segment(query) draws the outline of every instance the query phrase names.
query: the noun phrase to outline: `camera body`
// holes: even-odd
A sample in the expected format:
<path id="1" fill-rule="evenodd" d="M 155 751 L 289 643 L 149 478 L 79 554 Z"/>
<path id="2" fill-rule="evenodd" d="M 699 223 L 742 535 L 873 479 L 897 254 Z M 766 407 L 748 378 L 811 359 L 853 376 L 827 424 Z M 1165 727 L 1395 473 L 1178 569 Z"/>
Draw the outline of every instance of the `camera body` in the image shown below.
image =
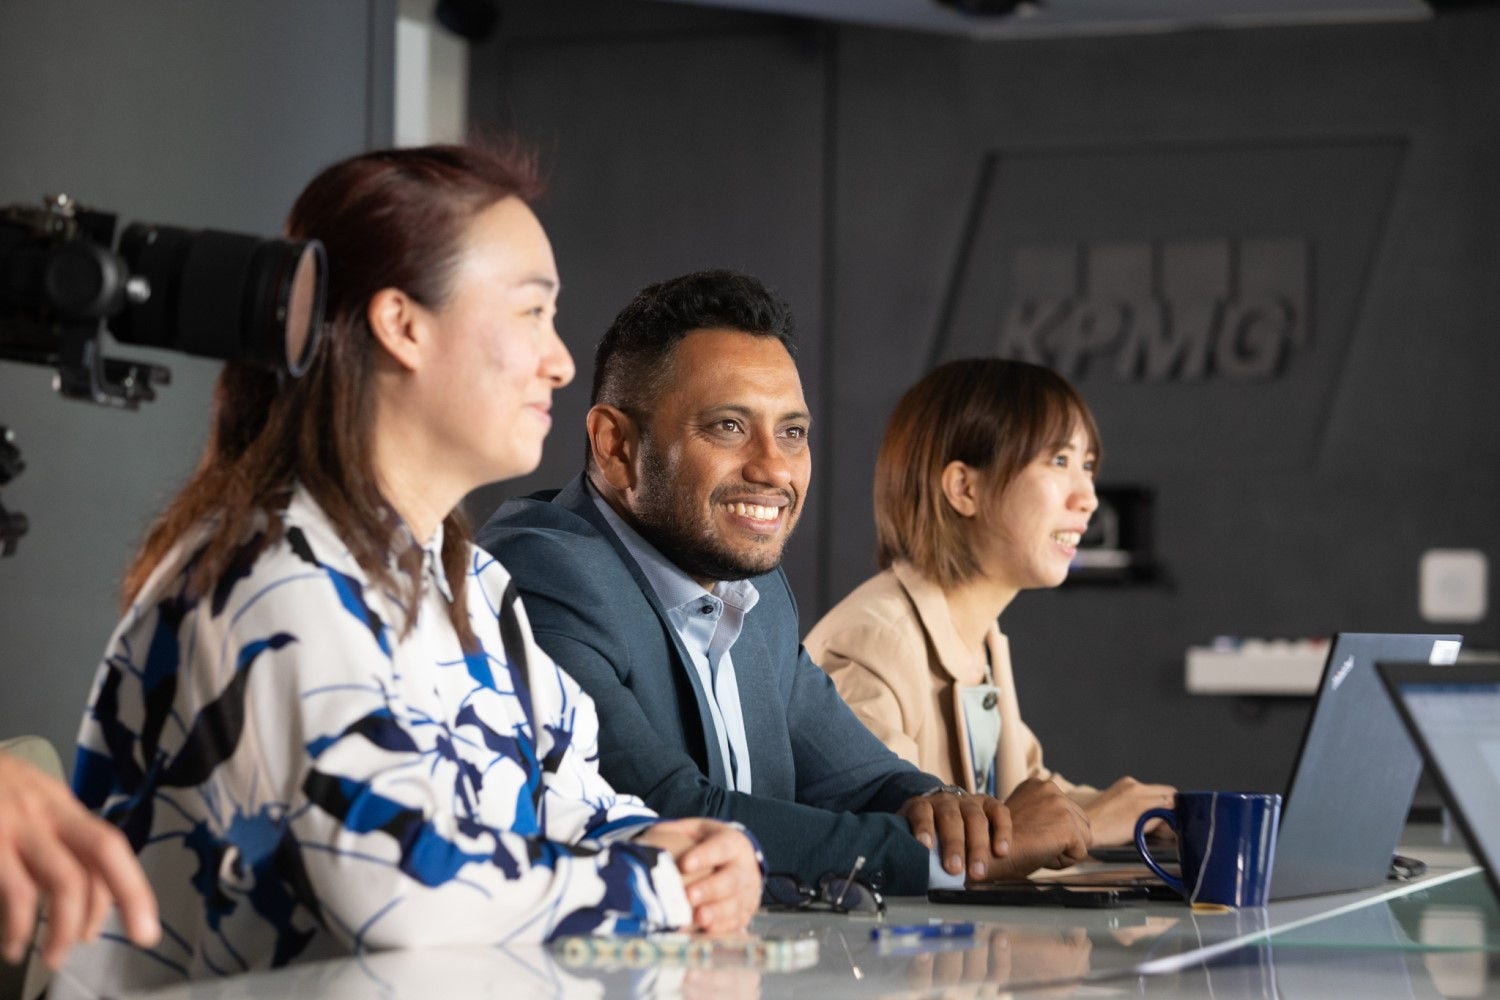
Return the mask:
<path id="1" fill-rule="evenodd" d="M 63 195 L 47 199 L 41 207 L 13 205 L 0 208 L 0 359 L 53 366 L 57 371 L 55 386 L 64 396 L 132 408 L 155 397 L 155 386 L 170 381 L 170 371 L 160 366 L 104 359 L 97 339 L 104 319 L 124 309 L 129 268 L 112 249 L 116 219 L 112 214 L 81 208 Z"/>

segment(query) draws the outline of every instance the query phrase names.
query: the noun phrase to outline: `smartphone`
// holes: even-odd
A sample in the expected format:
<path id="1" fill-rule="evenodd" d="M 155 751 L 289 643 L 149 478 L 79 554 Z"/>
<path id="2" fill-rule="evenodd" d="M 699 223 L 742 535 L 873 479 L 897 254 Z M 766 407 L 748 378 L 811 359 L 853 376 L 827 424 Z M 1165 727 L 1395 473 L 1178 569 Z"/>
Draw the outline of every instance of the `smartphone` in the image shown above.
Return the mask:
<path id="1" fill-rule="evenodd" d="M 1111 886 L 1074 886 L 1027 881 L 980 883 L 957 889 L 936 888 L 928 891 L 929 902 L 1003 906 L 1048 905 L 1078 908 L 1109 908 L 1148 898 L 1146 887 L 1129 885 Z"/>
<path id="2" fill-rule="evenodd" d="M 1092 858 L 1101 862 L 1114 863 L 1141 864 L 1142 860 L 1134 844 L 1095 847 L 1090 849 L 1089 853 Z M 1171 838 L 1155 838 L 1147 837 L 1148 850 L 1153 860 L 1162 865 L 1177 864 L 1179 860 L 1177 842 Z"/>
<path id="3" fill-rule="evenodd" d="M 1070 887 L 1076 889 L 1104 889 L 1121 888 L 1142 893 L 1146 899 L 1172 901 L 1181 901 L 1183 896 L 1144 866 L 1128 867 L 1109 866 L 1101 868 L 1059 874 L 1045 873 L 1030 881 L 1040 884 Z M 1168 868 L 1175 872 L 1177 867 L 1175 863 Z"/>

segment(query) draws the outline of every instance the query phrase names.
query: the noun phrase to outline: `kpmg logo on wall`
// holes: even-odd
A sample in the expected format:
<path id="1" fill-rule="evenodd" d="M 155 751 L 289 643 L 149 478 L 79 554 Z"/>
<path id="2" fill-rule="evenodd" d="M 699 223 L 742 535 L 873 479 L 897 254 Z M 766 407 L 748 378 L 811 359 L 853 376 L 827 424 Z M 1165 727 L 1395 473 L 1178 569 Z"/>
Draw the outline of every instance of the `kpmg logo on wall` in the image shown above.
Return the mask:
<path id="1" fill-rule="evenodd" d="M 1343 382 L 1359 377 L 1350 353 L 1403 169 L 1406 139 L 1374 137 L 989 150 L 978 155 L 968 198 L 937 217 L 909 244 L 914 274 L 937 264 L 945 274 L 922 359 L 930 366 L 953 358 L 1002 355 L 1049 365 L 1076 383 L 1109 435 L 1112 467 L 1140 470 L 1221 467 L 1268 469 L 1306 468 L 1331 442 Z M 897 323 L 917 313 L 898 282 L 866 290 Z M 940 231 L 951 235 L 950 246 L 932 238 Z"/>
<path id="2" fill-rule="evenodd" d="M 1020 246 L 1012 253 L 994 354 L 1047 365 L 1073 379 L 1104 378 L 1121 381 L 1265 380 L 1284 372 L 1311 343 L 1311 318 L 1308 303 L 1310 248 L 1306 238 L 1226 238 L 1084 243 L 1070 246 Z"/>

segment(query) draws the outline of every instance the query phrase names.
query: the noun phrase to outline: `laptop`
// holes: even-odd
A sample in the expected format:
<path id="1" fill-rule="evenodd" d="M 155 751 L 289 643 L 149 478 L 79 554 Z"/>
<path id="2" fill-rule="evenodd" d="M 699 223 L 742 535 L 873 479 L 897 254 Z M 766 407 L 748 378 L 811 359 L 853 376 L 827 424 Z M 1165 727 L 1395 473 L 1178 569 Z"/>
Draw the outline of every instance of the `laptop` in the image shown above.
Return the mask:
<path id="1" fill-rule="evenodd" d="M 1368 888 L 1386 880 L 1422 772 L 1422 758 L 1392 706 L 1374 666 L 1379 662 L 1401 660 L 1434 666 L 1454 664 L 1463 640 L 1459 635 L 1340 633 L 1334 638 L 1283 805 L 1270 896 L 1272 900 Z"/>
<path id="2" fill-rule="evenodd" d="M 1386 880 L 1422 771 L 1422 758 L 1393 708 L 1375 668 L 1378 662 L 1398 660 L 1430 665 L 1452 665 L 1463 643 L 1460 635 L 1338 633 L 1332 641 L 1283 804 L 1270 891 L 1272 900 L 1370 888 Z M 1073 890 L 1133 888 L 1137 896 L 1177 899 L 1177 895 L 1152 875 L 1126 870 L 1101 869 L 1051 876 L 1039 872 L 1035 880 L 1063 883 Z M 985 903 L 1003 898 L 993 890 L 976 885 L 973 899 L 959 899 L 956 894 L 972 890 L 948 890 L 941 901 Z"/>
<path id="3" fill-rule="evenodd" d="M 1443 794 L 1444 799 L 1482 867 L 1492 890 L 1500 900 L 1500 664 L 1462 664 L 1435 670 L 1422 664 L 1382 663 L 1378 669 L 1393 703 Z"/>

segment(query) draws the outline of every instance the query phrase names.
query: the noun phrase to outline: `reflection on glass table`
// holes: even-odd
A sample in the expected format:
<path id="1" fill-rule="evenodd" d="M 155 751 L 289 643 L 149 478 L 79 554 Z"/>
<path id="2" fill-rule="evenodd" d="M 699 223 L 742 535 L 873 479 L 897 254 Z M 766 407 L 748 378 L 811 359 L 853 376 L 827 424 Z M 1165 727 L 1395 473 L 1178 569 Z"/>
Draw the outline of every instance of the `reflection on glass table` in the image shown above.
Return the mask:
<path id="1" fill-rule="evenodd" d="M 441 948 L 385 952 L 367 956 L 307 964 L 281 970 L 192 983 L 140 994 L 158 1000 L 267 1000 L 285 998 L 318 998 L 322 1000 L 365 1000 L 370 997 L 397 1000 L 467 1000 L 471 998 L 616 997 L 697 1000 L 749 1000 L 761 996 L 761 971 L 745 966 L 693 968 L 670 964 L 636 968 L 622 965 L 581 970 L 566 969 L 546 947 L 530 946 L 523 948 Z"/>
<path id="2" fill-rule="evenodd" d="M 1477 874 L 1436 884 L 1312 924 L 1291 928 L 1272 936 L 1279 977 L 1285 987 L 1326 978 L 1328 971 L 1338 967 L 1368 971 L 1385 966 L 1383 982 L 1394 985 L 1402 974 L 1410 979 L 1413 995 L 1368 988 L 1360 995 L 1370 999 L 1388 996 L 1481 997 L 1500 993 L 1500 905 L 1481 876 Z"/>
<path id="3" fill-rule="evenodd" d="M 1107 910 L 932 905 L 919 898 L 889 898 L 885 920 L 824 911 L 762 913 L 754 920 L 751 939 L 707 947 L 701 942 L 644 942 L 621 939 L 571 948 L 461 948 L 388 953 L 175 987 L 149 994 L 152 1000 L 216 1000 L 279 997 L 366 998 L 566 997 L 693 998 L 728 1000 L 755 997 L 902 997 L 959 1000 L 1013 993 L 1020 997 L 1311 998 L 1463 997 L 1500 994 L 1500 915 L 1477 874 L 1449 873 L 1410 885 L 1277 903 L 1265 908 L 1204 914 L 1180 904 L 1145 901 Z M 932 920 L 973 924 L 968 936 L 926 938 L 917 934 L 871 934 L 872 928 L 926 924 Z"/>

